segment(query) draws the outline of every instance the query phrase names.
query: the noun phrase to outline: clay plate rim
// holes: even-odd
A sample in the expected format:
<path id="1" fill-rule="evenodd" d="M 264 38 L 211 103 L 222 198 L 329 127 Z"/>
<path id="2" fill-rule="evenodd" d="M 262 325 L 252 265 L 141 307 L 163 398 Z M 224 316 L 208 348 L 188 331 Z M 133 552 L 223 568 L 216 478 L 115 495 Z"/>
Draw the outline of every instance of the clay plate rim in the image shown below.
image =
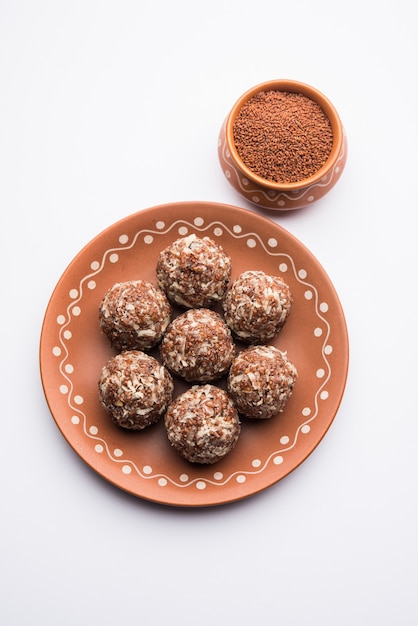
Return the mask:
<path id="1" fill-rule="evenodd" d="M 155 206 L 125 217 L 100 233 L 79 252 L 61 276 L 49 300 L 42 326 L 39 355 L 42 385 L 50 411 L 63 436 L 76 453 L 98 474 L 117 487 L 133 495 L 162 504 L 190 507 L 219 505 L 249 497 L 275 484 L 301 464 L 319 444 L 336 416 L 344 391 L 348 369 L 349 350 L 347 330 L 343 310 L 334 286 L 319 262 L 303 244 L 279 225 L 249 210 L 219 203 L 187 201 Z M 283 413 L 273 419 L 255 423 L 243 420 L 242 433 L 235 449 L 222 462 L 209 466 L 194 466 L 179 458 L 169 445 L 162 422 L 139 433 L 126 432 L 110 423 L 98 400 L 97 381 L 101 367 L 114 353 L 98 327 L 97 310 L 104 291 L 115 282 L 139 277 L 155 281 L 155 263 L 160 250 L 178 237 L 191 232 L 214 239 L 232 256 L 233 277 L 246 269 L 258 269 L 282 275 L 291 287 L 294 297 L 292 313 L 284 329 L 272 343 L 287 353 L 299 370 L 299 378 L 294 393 Z M 176 381 L 176 393 L 180 393 L 186 385 Z"/>

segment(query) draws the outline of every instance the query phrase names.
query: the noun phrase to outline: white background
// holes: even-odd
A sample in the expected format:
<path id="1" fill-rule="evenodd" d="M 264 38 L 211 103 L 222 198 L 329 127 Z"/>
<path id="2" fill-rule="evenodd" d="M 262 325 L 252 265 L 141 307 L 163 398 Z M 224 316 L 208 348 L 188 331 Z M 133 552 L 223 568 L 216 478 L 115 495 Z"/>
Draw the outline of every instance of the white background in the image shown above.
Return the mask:
<path id="1" fill-rule="evenodd" d="M 416 303 L 418 259 L 414 220 L 417 209 L 417 44 L 414 0 L 336 2 L 332 0 L 211 0 L 208 4 L 190 1 L 0 0 L 1 407 L 0 470 L 1 491 L 0 623 L 5 626 L 159 625 L 262 624 L 345 626 L 415 626 L 418 622 L 418 491 L 417 330 Z M 299 238 L 319 259 L 334 283 L 345 311 L 350 338 L 350 370 L 344 399 L 330 431 L 309 459 L 284 480 L 258 495 L 235 504 L 207 509 L 177 509 L 149 503 L 116 489 L 89 469 L 62 438 L 47 408 L 40 381 L 38 355 L 41 325 L 49 297 L 66 266 L 91 238 L 120 218 L 149 206 L 184 200 L 208 200 L 252 208 L 226 183 L 217 159 L 217 136 L 223 120 L 238 97 L 251 86 L 275 78 L 294 78 L 319 88 L 335 104 L 346 130 L 350 147 L 347 166 L 337 186 L 322 200 L 305 210 L 268 216 Z"/>

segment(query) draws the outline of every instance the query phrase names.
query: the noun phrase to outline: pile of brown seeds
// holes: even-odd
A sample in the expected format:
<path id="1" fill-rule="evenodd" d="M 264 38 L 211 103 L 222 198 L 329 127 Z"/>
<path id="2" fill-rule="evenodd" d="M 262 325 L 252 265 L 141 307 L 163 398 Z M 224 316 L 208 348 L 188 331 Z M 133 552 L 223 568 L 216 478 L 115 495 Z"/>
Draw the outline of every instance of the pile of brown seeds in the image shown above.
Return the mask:
<path id="1" fill-rule="evenodd" d="M 303 94 L 272 90 L 258 92 L 243 104 L 234 122 L 233 128 L 234 142 L 238 153 L 244 164 L 257 175 L 269 181 L 280 183 L 289 183 L 298 182 L 315 174 L 326 162 L 331 152 L 333 137 L 330 121 L 318 104 Z"/>

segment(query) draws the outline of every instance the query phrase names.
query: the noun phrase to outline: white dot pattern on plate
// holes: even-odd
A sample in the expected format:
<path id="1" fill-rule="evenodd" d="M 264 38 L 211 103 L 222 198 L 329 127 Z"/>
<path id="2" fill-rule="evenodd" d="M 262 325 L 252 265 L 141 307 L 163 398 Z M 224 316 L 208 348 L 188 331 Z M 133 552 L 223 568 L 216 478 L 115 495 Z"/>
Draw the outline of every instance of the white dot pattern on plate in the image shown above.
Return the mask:
<path id="1" fill-rule="evenodd" d="M 334 351 L 328 341 L 330 325 L 325 316 L 329 309 L 327 301 L 319 301 L 316 287 L 308 281 L 308 273 L 306 268 L 296 268 L 294 260 L 288 255 L 280 252 L 279 240 L 271 236 L 266 242 L 256 233 L 245 233 L 241 224 L 237 223 L 230 227 L 220 221 L 207 221 L 201 215 L 195 215 L 192 223 L 182 220 L 169 224 L 162 220 L 156 221 L 155 230 L 138 231 L 133 238 L 123 233 L 118 238 L 118 247 L 104 251 L 102 259 L 95 259 L 90 262 L 91 273 L 82 278 L 79 285 L 72 288 L 69 293 L 70 302 L 65 308 L 68 314 L 61 314 L 56 317 L 58 336 L 55 344 L 51 349 L 56 359 L 64 380 L 59 389 L 74 412 L 69 419 L 74 426 L 82 425 L 85 436 L 92 438 L 95 451 L 102 456 L 107 454 L 110 460 L 120 464 L 120 471 L 130 480 L 145 479 L 155 481 L 159 487 L 164 488 L 168 485 L 185 489 L 191 487 L 202 492 L 210 485 L 220 487 L 234 480 L 236 485 L 244 484 L 250 480 L 252 475 L 258 475 L 272 464 L 278 466 L 285 463 L 286 453 L 297 445 L 300 434 L 308 437 L 311 430 L 311 424 L 318 415 L 318 398 L 325 402 L 329 397 L 329 393 L 324 387 L 331 377 L 331 369 L 326 357 Z M 91 290 L 96 289 L 98 276 L 106 266 L 106 260 L 113 264 L 118 263 L 125 250 L 129 250 L 137 242 L 142 241 L 142 245 L 156 244 L 159 236 L 173 231 L 173 238 L 178 235 L 185 236 L 191 231 L 220 237 L 227 233 L 231 236 L 244 241 L 249 251 L 260 248 L 267 254 L 278 260 L 277 266 L 281 273 L 291 272 L 295 280 L 306 288 L 302 291 L 305 299 L 314 303 L 315 313 L 318 321 L 311 331 L 318 340 L 318 347 L 324 363 L 315 370 L 318 386 L 310 404 L 300 409 L 300 423 L 295 433 L 282 434 L 278 443 L 281 447 L 273 451 L 265 458 L 253 458 L 249 461 L 250 469 L 241 468 L 228 475 L 216 470 L 211 476 L 193 478 L 187 473 L 180 473 L 177 477 L 164 474 L 158 468 L 145 463 L 140 468 L 132 459 L 128 459 L 120 448 L 113 448 L 100 436 L 97 426 L 86 427 L 87 416 L 81 408 L 84 403 L 84 395 L 74 388 L 69 377 L 74 371 L 69 346 L 66 342 L 72 338 L 72 332 L 69 327 L 73 318 L 83 315 L 82 303 L 85 285 Z"/>

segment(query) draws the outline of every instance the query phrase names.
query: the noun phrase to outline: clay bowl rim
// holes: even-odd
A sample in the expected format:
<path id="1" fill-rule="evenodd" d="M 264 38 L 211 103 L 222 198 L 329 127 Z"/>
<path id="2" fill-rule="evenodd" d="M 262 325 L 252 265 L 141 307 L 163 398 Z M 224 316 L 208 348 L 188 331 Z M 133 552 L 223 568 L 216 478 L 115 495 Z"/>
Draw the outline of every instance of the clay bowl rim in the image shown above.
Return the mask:
<path id="1" fill-rule="evenodd" d="M 233 106 L 227 118 L 225 131 L 227 146 L 233 160 L 247 178 L 261 187 L 279 191 L 296 191 L 317 183 L 328 174 L 335 164 L 342 149 L 344 132 L 341 120 L 333 104 L 324 94 L 314 87 L 303 82 L 287 79 L 279 79 L 264 82 L 252 87 L 242 94 Z M 302 94 L 319 104 L 330 121 L 333 135 L 333 143 L 329 157 L 322 167 L 311 176 L 295 182 L 287 183 L 276 182 L 260 177 L 244 164 L 235 147 L 233 128 L 235 120 L 243 104 L 256 94 L 268 90 L 285 91 Z"/>

